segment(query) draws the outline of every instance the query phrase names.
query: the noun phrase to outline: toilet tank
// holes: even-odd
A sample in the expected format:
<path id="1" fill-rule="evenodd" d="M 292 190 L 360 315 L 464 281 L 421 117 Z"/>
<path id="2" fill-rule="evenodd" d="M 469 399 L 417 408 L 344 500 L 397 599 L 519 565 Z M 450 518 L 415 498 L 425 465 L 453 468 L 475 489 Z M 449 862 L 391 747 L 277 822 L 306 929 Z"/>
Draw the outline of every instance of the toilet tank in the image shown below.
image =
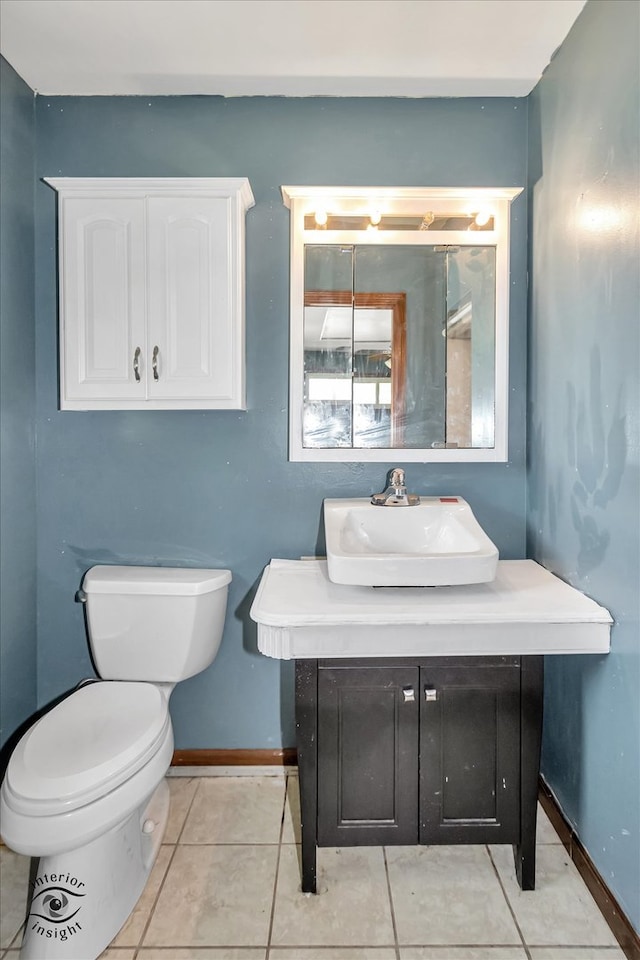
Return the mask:
<path id="1" fill-rule="evenodd" d="M 87 570 L 82 586 L 85 595 L 89 640 L 96 669 L 103 679 L 176 683 L 202 671 L 214 660 L 222 638 L 231 572 L 227 570 L 100 565 Z"/>

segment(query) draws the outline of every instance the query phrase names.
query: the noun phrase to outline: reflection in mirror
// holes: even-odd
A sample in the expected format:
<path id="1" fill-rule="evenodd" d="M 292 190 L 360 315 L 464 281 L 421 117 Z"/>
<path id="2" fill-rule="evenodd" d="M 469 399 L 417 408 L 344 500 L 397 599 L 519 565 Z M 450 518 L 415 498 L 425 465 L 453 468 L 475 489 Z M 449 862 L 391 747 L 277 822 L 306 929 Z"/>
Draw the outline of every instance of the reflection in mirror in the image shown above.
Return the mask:
<path id="1" fill-rule="evenodd" d="M 509 235 L 510 203 L 522 192 L 520 188 L 467 188 L 282 186 L 283 200 L 291 211 L 291 283 L 289 453 L 292 461 L 395 462 L 506 462 L 508 455 L 509 280 Z"/>
<path id="2" fill-rule="evenodd" d="M 493 446 L 495 308 L 495 249 L 490 247 L 315 245 L 305 245 L 303 446 L 307 448 L 390 448 L 394 449 Z"/>
<path id="3" fill-rule="evenodd" d="M 487 246 L 448 248 L 446 256 L 446 327 L 443 333 L 446 343 L 446 430 L 445 445 L 458 448 L 491 448 L 495 444 L 495 248 Z"/>
<path id="4" fill-rule="evenodd" d="M 402 445 L 405 387 L 405 296 L 401 293 L 355 293 L 348 291 L 305 291 L 304 330 L 305 407 L 303 428 L 305 447 L 385 447 Z"/>

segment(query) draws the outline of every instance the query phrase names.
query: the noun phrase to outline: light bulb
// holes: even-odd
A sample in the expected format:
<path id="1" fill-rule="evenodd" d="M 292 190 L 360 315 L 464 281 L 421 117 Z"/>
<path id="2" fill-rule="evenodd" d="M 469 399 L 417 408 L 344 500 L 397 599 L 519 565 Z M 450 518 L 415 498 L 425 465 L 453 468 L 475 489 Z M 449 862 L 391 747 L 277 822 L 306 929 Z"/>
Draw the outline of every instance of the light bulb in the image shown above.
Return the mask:
<path id="1" fill-rule="evenodd" d="M 325 210 L 320 209 L 315 212 L 315 221 L 318 226 L 325 226 L 327 222 L 328 216 Z"/>
<path id="2" fill-rule="evenodd" d="M 479 211 L 475 216 L 475 224 L 480 227 L 484 226 L 488 223 L 491 218 L 491 213 L 486 211 Z"/>
<path id="3" fill-rule="evenodd" d="M 381 212 L 377 209 L 373 209 L 370 214 L 370 221 L 373 226 L 377 226 L 380 223 L 382 216 Z"/>

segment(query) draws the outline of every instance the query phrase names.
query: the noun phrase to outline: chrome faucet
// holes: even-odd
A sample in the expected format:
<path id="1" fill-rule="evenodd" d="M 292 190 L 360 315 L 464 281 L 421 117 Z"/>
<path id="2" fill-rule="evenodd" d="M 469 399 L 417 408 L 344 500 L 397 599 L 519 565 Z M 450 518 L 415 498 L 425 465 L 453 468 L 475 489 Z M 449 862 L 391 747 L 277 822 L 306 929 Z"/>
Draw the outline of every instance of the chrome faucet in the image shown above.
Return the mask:
<path id="1" fill-rule="evenodd" d="M 373 505 L 384 506 L 410 506 L 420 504 L 420 497 L 415 494 L 408 494 L 405 482 L 405 474 L 403 468 L 392 468 L 387 475 L 387 488 L 381 493 L 372 495 L 371 502 Z"/>

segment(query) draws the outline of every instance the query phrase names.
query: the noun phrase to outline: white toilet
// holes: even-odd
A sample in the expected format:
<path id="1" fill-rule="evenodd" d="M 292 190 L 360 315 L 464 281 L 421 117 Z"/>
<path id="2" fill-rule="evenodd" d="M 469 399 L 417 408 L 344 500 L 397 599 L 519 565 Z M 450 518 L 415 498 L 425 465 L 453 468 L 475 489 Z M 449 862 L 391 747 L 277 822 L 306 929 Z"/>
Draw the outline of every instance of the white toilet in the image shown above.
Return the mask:
<path id="1" fill-rule="evenodd" d="M 169 792 L 165 777 L 173 754 L 173 733 L 167 702 L 176 683 L 204 670 L 214 659 L 222 638 L 230 573 L 226 570 L 95 565 L 84 577 L 80 599 L 86 599 L 88 632 L 94 663 L 101 680 L 86 682 L 34 724 L 20 740 L 10 760 L 0 793 L 0 831 L 6 845 L 19 853 L 39 858 L 20 957 L 24 960 L 95 960 L 127 919 L 143 889 L 162 840 L 169 810 Z"/>

